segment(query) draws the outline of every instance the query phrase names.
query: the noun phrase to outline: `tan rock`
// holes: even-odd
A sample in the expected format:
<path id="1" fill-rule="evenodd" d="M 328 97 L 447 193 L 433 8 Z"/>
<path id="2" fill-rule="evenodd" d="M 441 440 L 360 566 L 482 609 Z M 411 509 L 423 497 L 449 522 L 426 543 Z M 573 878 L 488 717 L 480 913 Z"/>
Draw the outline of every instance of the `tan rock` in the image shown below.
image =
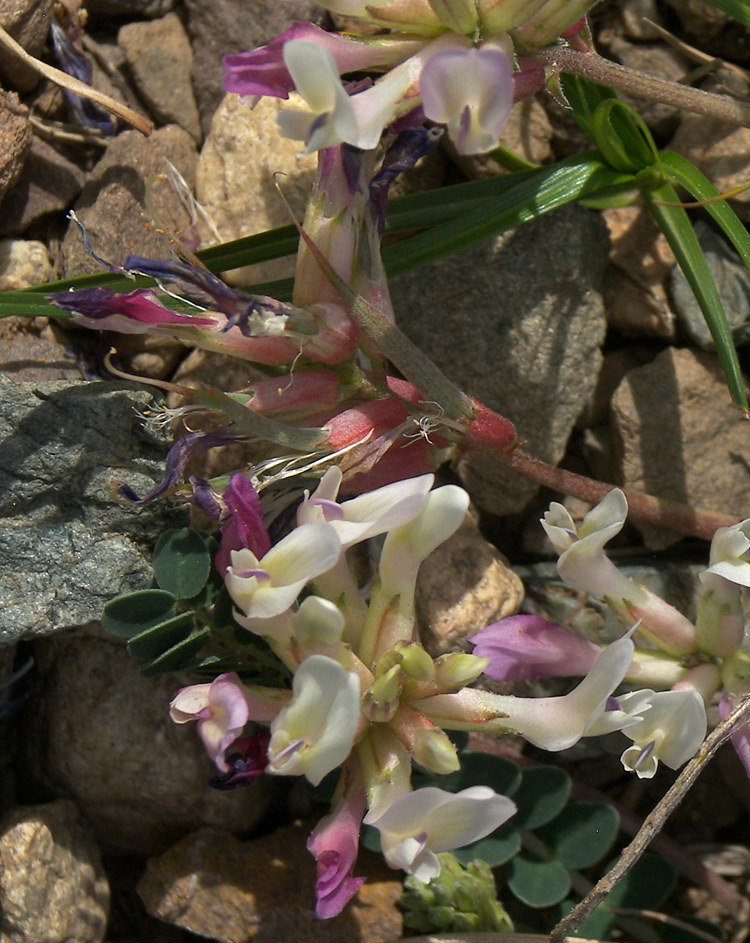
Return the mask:
<path id="1" fill-rule="evenodd" d="M 668 278 L 676 260 L 665 238 L 643 207 L 625 207 L 603 211 L 603 215 L 608 226 L 612 242 L 611 263 L 605 275 L 604 296 L 608 323 L 626 336 L 653 336 L 670 342 L 676 340 L 676 317 L 670 306 L 667 291 Z"/>
<path id="2" fill-rule="evenodd" d="M 523 584 L 500 553 L 483 538 L 472 516 L 468 514 L 464 522 L 457 532 L 428 556 L 420 568 L 417 584 L 416 604 L 422 642 L 433 657 L 449 651 L 470 650 L 467 638 L 492 622 L 518 612 L 523 600 Z"/>
<path id="3" fill-rule="evenodd" d="M 48 281 L 51 274 L 51 265 L 46 246 L 37 240 L 0 239 L 0 290 L 19 290 Z"/>
<path id="4" fill-rule="evenodd" d="M 109 888 L 96 844 L 83 824 L 76 806 L 67 799 L 45 805 L 21 807 L 6 815 L 0 825 L 0 939 L 5 943 L 99 943 L 104 939 L 109 905 Z"/>
<path id="5" fill-rule="evenodd" d="M 732 403 L 716 356 L 687 349 L 667 348 L 649 364 L 629 371 L 613 396 L 611 418 L 614 449 L 618 461 L 619 483 L 661 497 L 746 518 L 750 510 L 750 444 L 746 422 Z M 680 537 L 672 533 L 641 526 L 647 545 L 654 548 L 668 546 Z"/>
<path id="6" fill-rule="evenodd" d="M 169 675 L 146 679 L 120 643 L 91 635 L 60 633 L 38 644 L 34 653 L 40 678 L 40 694 L 23 735 L 22 773 L 30 787 L 47 793 L 73 796 L 105 851 L 146 854 L 158 851 L 204 824 L 246 833 L 260 826 L 272 803 L 277 807 L 290 783 L 264 776 L 243 790 L 219 791 L 207 786 L 215 771 L 192 725 L 176 726 L 167 715 L 169 702 L 185 681 Z"/>
<path id="7" fill-rule="evenodd" d="M 236 239 L 290 223 L 289 212 L 276 188 L 277 181 L 294 214 L 301 220 L 316 173 L 317 155 L 302 153 L 302 143 L 282 137 L 276 124 L 276 116 L 283 107 L 300 107 L 292 95 L 290 102 L 265 96 L 253 109 L 249 100 L 230 93 L 225 98 L 215 115 L 198 162 L 196 196 L 215 226 L 223 241 Z M 238 286 L 291 276 L 294 271 L 294 258 L 266 262 L 236 270 L 228 280 Z M 205 245 L 217 240 L 205 228 L 202 232 Z"/>
<path id="8" fill-rule="evenodd" d="M 247 943 L 254 940 L 287 940 L 303 943 L 381 943 L 401 938 L 401 916 L 395 905 L 401 894 L 401 881 L 378 857 L 361 850 L 354 874 L 368 876 L 368 881 L 340 916 L 324 921 L 314 915 L 315 862 L 305 847 L 311 824 L 296 823 L 244 844 L 227 833 L 205 828 L 181 841 L 160 857 L 150 861 L 137 889 L 149 914 L 161 920 L 224 943 Z"/>
<path id="9" fill-rule="evenodd" d="M 695 164 L 711 181 L 720 193 L 745 184 L 750 176 L 750 129 L 703 116 L 686 113 L 669 147 Z M 741 219 L 750 221 L 750 191 L 743 190 L 731 197 L 730 204 Z"/>

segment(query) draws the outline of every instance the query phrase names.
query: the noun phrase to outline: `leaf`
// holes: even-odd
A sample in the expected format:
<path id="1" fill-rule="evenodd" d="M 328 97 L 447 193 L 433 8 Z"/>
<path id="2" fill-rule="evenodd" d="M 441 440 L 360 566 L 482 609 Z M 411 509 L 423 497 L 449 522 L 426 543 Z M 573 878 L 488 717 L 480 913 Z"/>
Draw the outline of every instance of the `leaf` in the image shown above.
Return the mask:
<path id="1" fill-rule="evenodd" d="M 195 626 L 195 620 L 193 612 L 185 612 L 131 637 L 128 643 L 128 652 L 134 659 L 147 661 L 157 657 L 189 636 Z"/>
<path id="2" fill-rule="evenodd" d="M 699 243 L 684 209 L 673 205 L 680 201 L 672 184 L 666 183 L 643 196 L 647 207 L 669 243 L 702 311 L 713 340 L 733 401 L 748 415 L 748 402 L 736 350 L 716 286 Z"/>
<path id="3" fill-rule="evenodd" d="M 659 163 L 659 154 L 648 128 L 635 110 L 617 98 L 611 98 L 598 104 L 591 119 L 589 132 L 603 157 L 610 166 L 622 172 L 636 173 Z"/>
<path id="4" fill-rule="evenodd" d="M 521 785 L 515 798 L 518 810 L 512 821 L 516 828 L 535 829 L 554 819 L 566 805 L 572 786 L 570 777 L 561 769 L 551 766 L 539 766 L 524 771 Z"/>
<path id="5" fill-rule="evenodd" d="M 188 599 L 197 595 L 203 588 L 208 578 L 211 565 L 211 559 L 203 538 L 198 532 L 189 528 L 171 529 L 160 536 L 154 551 L 153 562 L 155 578 L 160 587 L 181 599 Z"/>
<path id="6" fill-rule="evenodd" d="M 463 865 L 467 865 L 478 858 L 483 860 L 493 869 L 511 860 L 521 850 L 521 836 L 517 829 L 510 823 L 506 823 L 488 836 L 462 848 L 455 849 L 452 853 Z"/>
<path id="7" fill-rule="evenodd" d="M 120 637 L 129 638 L 163 622 L 174 615 L 175 596 L 163 590 L 149 589 L 119 596 L 105 606 L 101 619 L 102 628 L 108 633 Z"/>
<path id="8" fill-rule="evenodd" d="M 456 778 L 456 791 L 477 785 L 483 785 L 488 786 L 498 793 L 510 797 L 514 795 L 521 784 L 523 775 L 518 765 L 508 759 L 484 752 L 478 751 L 465 751 L 460 754 L 461 768 Z"/>
<path id="9" fill-rule="evenodd" d="M 516 897 L 524 903 L 533 908 L 541 908 L 551 906 L 558 903 L 565 898 L 571 887 L 570 877 L 566 868 L 557 860 L 543 861 L 518 854 L 511 862 L 508 879 L 508 886 Z"/>
<path id="10" fill-rule="evenodd" d="M 559 816 L 535 832 L 536 837 L 545 843 L 553 856 L 568 868 L 577 869 L 587 868 L 603 857 L 610 849 L 619 829 L 619 816 L 614 807 L 603 802 L 569 802 Z"/>
<path id="11" fill-rule="evenodd" d="M 153 676 L 158 674 L 174 672 L 189 667 L 192 660 L 204 646 L 210 637 L 210 630 L 206 627 L 168 649 L 155 659 L 140 668 L 141 674 L 145 676 Z"/>

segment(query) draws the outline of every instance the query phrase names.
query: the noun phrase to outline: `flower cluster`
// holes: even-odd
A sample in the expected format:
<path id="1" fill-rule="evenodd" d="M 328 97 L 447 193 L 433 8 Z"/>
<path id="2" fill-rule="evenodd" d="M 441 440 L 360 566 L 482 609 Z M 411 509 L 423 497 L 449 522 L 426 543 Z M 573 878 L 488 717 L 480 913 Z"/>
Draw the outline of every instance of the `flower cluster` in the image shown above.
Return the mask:
<path id="1" fill-rule="evenodd" d="M 640 770 L 658 758 L 675 765 L 688 757 L 682 742 L 674 748 L 674 714 L 700 732 L 700 724 L 693 725 L 695 692 L 687 689 L 661 703 L 649 690 L 611 699 L 633 662 L 634 644 L 627 635 L 603 650 L 582 642 L 575 654 L 575 667 L 587 676 L 566 696 L 527 698 L 499 695 L 468 686 L 484 672 L 497 675 L 503 626 L 487 628 L 477 636 L 475 654 L 451 653 L 432 659 L 419 642 L 414 614 L 418 569 L 426 556 L 458 528 L 469 506 L 466 491 L 450 484 L 433 490 L 432 474 L 403 480 L 347 500 L 340 500 L 341 471 L 332 466 L 298 507 L 295 528 L 273 545 L 263 525 L 258 500 L 247 478 L 236 474 L 219 502 L 224 506 L 218 564 L 235 607 L 235 620 L 249 632 L 262 637 L 293 675 L 291 691 L 244 684 L 234 672 L 179 691 L 171 704 L 171 717 L 178 723 L 197 720 L 199 734 L 225 785 L 235 785 L 263 774 L 304 776 L 313 786 L 340 769 L 331 811 L 314 830 L 307 846 L 318 862 L 317 913 L 324 918 L 338 914 L 363 882 L 353 875 L 361 821 L 378 829 L 386 862 L 427 882 L 439 873 L 438 853 L 462 846 L 490 833 L 514 813 L 514 803 L 486 787 L 473 787 L 454 794 L 434 787 L 412 790 L 412 761 L 438 775 L 459 769 L 457 750 L 445 730 L 516 731 L 538 747 L 562 751 L 580 738 L 624 729 L 638 747 L 638 756 L 626 755 L 626 765 Z M 364 540 L 384 535 L 382 550 L 367 598 L 353 577 L 349 551 Z M 552 656 L 564 657 L 570 647 L 565 635 Z M 248 722 L 268 728 L 262 735 L 246 732 Z"/>
<path id="2" fill-rule="evenodd" d="M 712 540 L 708 567 L 701 573 L 697 617 L 694 623 L 643 585 L 622 573 L 605 554 L 604 545 L 622 529 L 628 510 L 624 494 L 615 488 L 576 525 L 563 505 L 553 503 L 541 522 L 558 555 L 558 572 L 565 583 L 579 591 L 599 595 L 627 626 L 637 623 L 633 636 L 637 642 L 632 661 L 625 673 L 626 684 L 647 684 L 650 689 L 633 691 L 616 698 L 618 709 L 641 719 L 620 729 L 634 742 L 622 755 L 623 765 L 645 779 L 653 776 L 660 761 L 675 769 L 696 753 L 706 730 L 706 706 L 719 699 L 719 714 L 725 717 L 736 698 L 750 690 L 750 649 L 744 593 L 750 585 L 750 520 L 718 529 Z M 485 673 L 500 681 L 586 674 L 597 659 L 600 648 L 569 629 L 533 615 L 504 619 L 474 636 L 475 653 L 491 659 Z M 734 733 L 732 741 L 750 777 L 750 729 L 744 728 Z"/>
<path id="3" fill-rule="evenodd" d="M 303 141 L 308 152 L 344 143 L 366 150 L 376 147 L 385 128 L 400 120 L 418 124 L 425 118 L 446 126 L 459 152 L 468 154 L 483 153 L 495 148 L 513 103 L 544 86 L 545 70 L 529 53 L 581 30 L 583 16 L 596 0 L 382 0 L 372 3 L 361 0 L 321 0 L 322 7 L 354 19 L 362 31 L 344 36 L 330 34 L 308 23 L 297 23 L 262 49 L 225 56 L 226 90 L 244 95 L 287 98 L 295 89 L 306 108 L 292 108 L 281 112 L 278 123 L 284 136 Z M 377 80 L 342 84 L 341 76 L 356 72 L 384 72 Z M 372 35 L 374 28 L 389 32 Z"/>

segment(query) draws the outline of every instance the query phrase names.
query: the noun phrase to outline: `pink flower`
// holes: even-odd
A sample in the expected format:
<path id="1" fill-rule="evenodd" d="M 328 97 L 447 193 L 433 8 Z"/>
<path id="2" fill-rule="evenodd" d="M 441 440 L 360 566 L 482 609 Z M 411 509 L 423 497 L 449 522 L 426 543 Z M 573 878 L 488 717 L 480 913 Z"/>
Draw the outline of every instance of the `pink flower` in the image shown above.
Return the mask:
<path id="1" fill-rule="evenodd" d="M 316 859 L 317 866 L 316 897 L 316 916 L 325 919 L 337 916 L 354 896 L 365 881 L 363 877 L 351 877 L 357 856 L 360 827 L 366 804 L 366 794 L 360 781 L 358 777 L 349 785 L 332 812 L 318 823 L 307 842 L 307 848 Z"/>
<path id="2" fill-rule="evenodd" d="M 470 639 L 475 644 L 474 655 L 483 658 L 489 658 L 489 663 L 484 670 L 485 674 L 497 681 L 517 681 L 537 678 L 579 676 L 587 674 L 600 652 L 599 647 L 563 626 L 534 615 L 515 615 L 491 624 Z"/>
<path id="3" fill-rule="evenodd" d="M 750 777 L 750 724 L 745 724 L 734 731 L 731 736 L 731 742 L 744 768 L 749 779 Z M 729 695 L 725 694 L 721 699 L 719 703 L 719 715 L 721 720 L 724 720 L 734 709 L 737 705 L 736 701 Z"/>
<path id="4" fill-rule="evenodd" d="M 222 497 L 228 513 L 221 526 L 220 548 L 216 555 L 215 564 L 219 573 L 223 576 L 231 562 L 231 551 L 248 548 L 259 558 L 265 555 L 271 547 L 270 538 L 263 522 L 261 505 L 257 494 L 250 481 L 241 474 L 236 474 L 230 479 L 230 483 Z"/>

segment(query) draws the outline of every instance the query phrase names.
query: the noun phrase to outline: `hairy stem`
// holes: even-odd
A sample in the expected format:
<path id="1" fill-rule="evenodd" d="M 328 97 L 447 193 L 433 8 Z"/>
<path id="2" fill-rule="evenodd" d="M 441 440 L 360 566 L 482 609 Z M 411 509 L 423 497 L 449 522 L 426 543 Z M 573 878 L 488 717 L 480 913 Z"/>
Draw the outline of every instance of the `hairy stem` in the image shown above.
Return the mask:
<path id="1" fill-rule="evenodd" d="M 618 89 L 637 97 L 653 100 L 750 128 L 750 104 L 728 96 L 711 93 L 643 73 L 610 61 L 592 52 L 582 53 L 565 46 L 556 45 L 544 48 L 534 53 L 534 57 L 543 64 L 556 67 L 563 72 L 579 75 L 596 83 Z"/>
<path id="2" fill-rule="evenodd" d="M 646 523 L 709 540 L 718 528 L 735 524 L 739 521 L 732 516 L 659 498 L 637 491 L 624 488 L 631 518 Z M 603 499 L 615 486 L 556 467 L 519 450 L 509 452 L 485 446 L 480 450 L 490 453 L 500 462 L 525 477 L 560 492 L 594 504 Z"/>

